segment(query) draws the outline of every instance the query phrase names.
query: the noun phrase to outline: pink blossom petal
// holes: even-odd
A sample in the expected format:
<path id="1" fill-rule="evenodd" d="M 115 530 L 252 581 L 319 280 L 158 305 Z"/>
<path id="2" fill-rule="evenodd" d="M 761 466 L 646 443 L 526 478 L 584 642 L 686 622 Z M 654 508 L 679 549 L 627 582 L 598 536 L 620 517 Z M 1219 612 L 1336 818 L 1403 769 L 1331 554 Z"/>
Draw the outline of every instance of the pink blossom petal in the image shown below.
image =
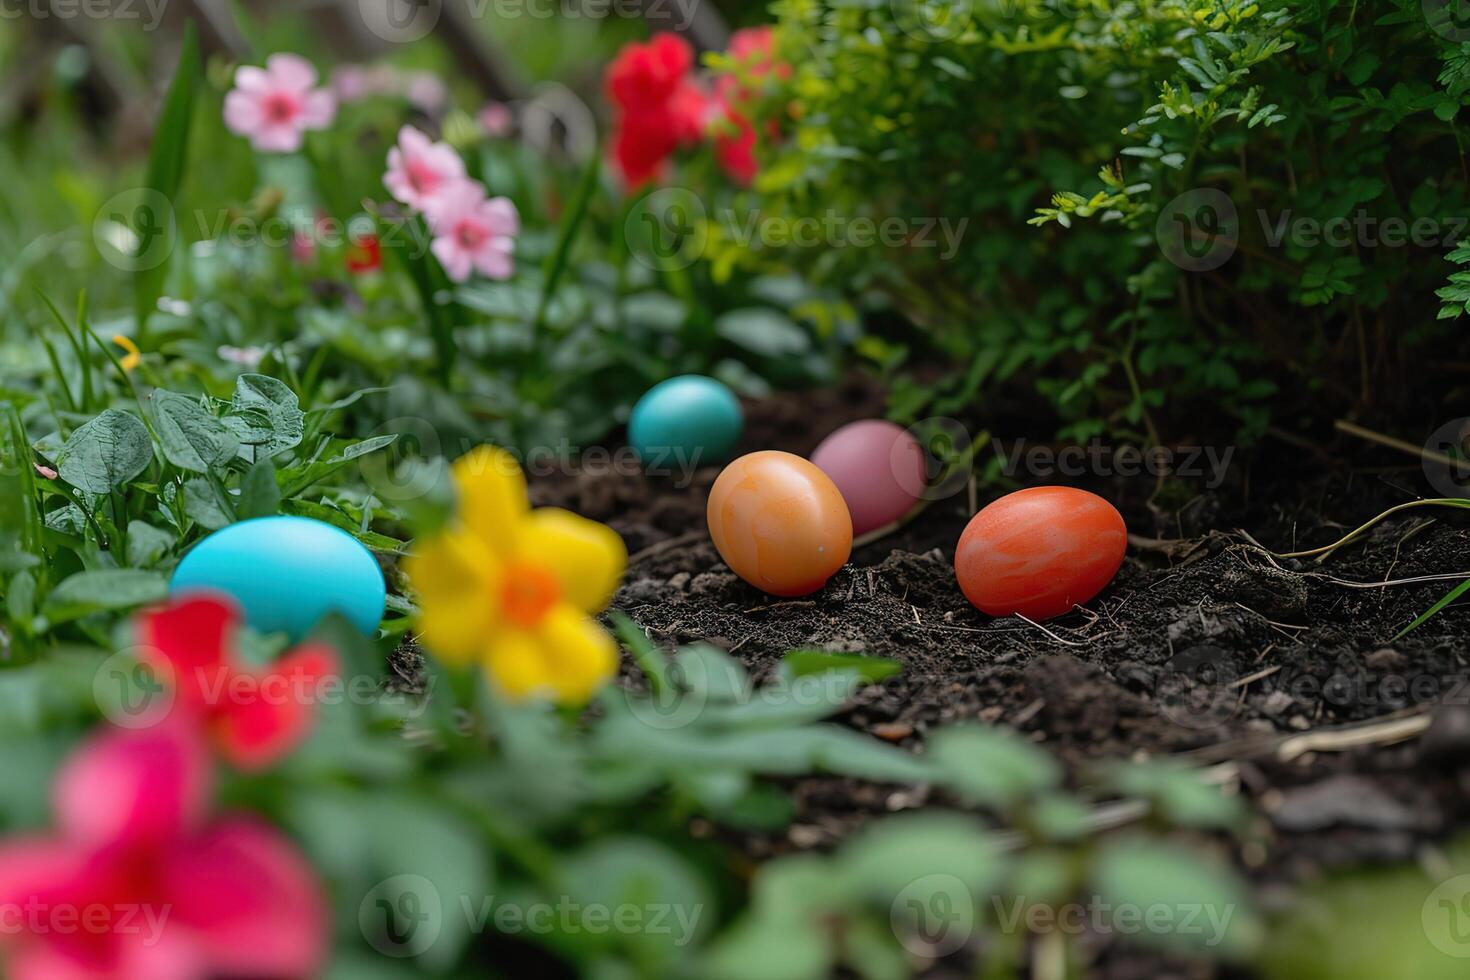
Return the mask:
<path id="1" fill-rule="evenodd" d="M 223 821 L 203 834 L 172 846 L 159 872 L 173 911 L 171 928 L 187 929 L 206 955 L 212 973 L 240 976 L 300 977 L 314 975 L 323 958 L 327 921 L 323 897 L 311 869 L 299 853 L 272 828 L 244 817 Z"/>
<path id="2" fill-rule="evenodd" d="M 431 228 L 437 234 L 443 234 L 458 220 L 474 213 L 485 199 L 485 189 L 475 181 L 465 179 L 451 182 L 437 193 L 431 202 L 427 202 L 424 209 Z"/>
<path id="3" fill-rule="evenodd" d="M 336 102 L 331 93 L 325 90 L 316 90 L 307 94 L 299 120 L 301 125 L 310 129 L 324 129 L 332 123 L 336 113 Z"/>
<path id="4" fill-rule="evenodd" d="M 132 730 L 108 729 L 86 742 L 66 761 L 52 788 L 59 826 L 67 838 L 86 844 L 106 844 L 123 841 L 145 843 L 165 840 L 199 824 L 211 781 L 207 755 L 193 728 L 169 721 L 149 729 Z"/>
<path id="5" fill-rule="evenodd" d="M 59 839 L 35 836 L 10 839 L 0 846 L 0 909 L 10 909 L 24 906 L 27 900 L 46 895 L 66 894 L 72 891 L 88 871 L 88 853 Z"/>
<path id="6" fill-rule="evenodd" d="M 300 149 L 304 141 L 303 132 L 291 124 L 265 125 L 253 134 L 252 142 L 255 148 L 262 152 L 294 153 Z"/>
<path id="7" fill-rule="evenodd" d="M 458 178 L 465 179 L 466 169 L 463 160 L 457 152 L 446 143 L 441 142 L 426 147 L 423 151 L 423 155 L 427 163 L 445 179 Z"/>
<path id="8" fill-rule="evenodd" d="M 513 236 L 519 233 L 520 228 L 519 215 L 514 203 L 504 197 L 495 197 L 486 202 L 482 209 L 482 213 L 490 224 L 497 236 Z"/>
<path id="9" fill-rule="evenodd" d="M 508 279 L 512 276 L 514 268 L 513 259 L 509 251 L 493 245 L 482 249 L 476 254 L 475 265 L 479 272 L 491 279 L 502 280 Z"/>
<path id="10" fill-rule="evenodd" d="M 120 931 L 126 915 L 126 930 L 106 937 L 108 948 L 102 951 L 81 949 L 61 941 L 66 936 L 40 937 L 24 945 L 8 961 L 10 980 L 195 980 L 209 975 L 209 965 L 202 960 L 199 949 L 187 934 L 167 928 L 172 910 L 151 908 L 146 911 L 119 911 L 117 920 Z M 106 961 L 96 962 L 96 952 L 102 952 Z"/>
<path id="11" fill-rule="evenodd" d="M 258 96 L 241 88 L 230 92 L 226 95 L 224 105 L 224 120 L 228 128 L 238 135 L 249 137 L 262 125 L 263 119 Z"/>
<path id="12" fill-rule="evenodd" d="M 267 68 L 273 82 L 277 85 L 298 92 L 303 92 L 316 86 L 318 75 L 315 67 L 307 60 L 297 55 L 286 53 L 276 53 L 267 58 Z"/>
<path id="13" fill-rule="evenodd" d="M 408 154 L 420 154 L 428 152 L 432 147 L 432 142 L 426 134 L 412 126 L 405 125 L 400 130 L 397 141 Z"/>
<path id="14" fill-rule="evenodd" d="M 255 94 L 262 93 L 270 87 L 270 75 L 264 70 L 255 66 L 242 66 L 237 69 L 234 80 L 235 88 L 243 92 Z"/>
<path id="15" fill-rule="evenodd" d="M 443 266 L 450 279 L 456 282 L 464 282 L 469 278 L 472 271 L 472 257 L 451 239 L 446 237 L 439 237 L 434 240 L 431 247 L 433 253 Z"/>

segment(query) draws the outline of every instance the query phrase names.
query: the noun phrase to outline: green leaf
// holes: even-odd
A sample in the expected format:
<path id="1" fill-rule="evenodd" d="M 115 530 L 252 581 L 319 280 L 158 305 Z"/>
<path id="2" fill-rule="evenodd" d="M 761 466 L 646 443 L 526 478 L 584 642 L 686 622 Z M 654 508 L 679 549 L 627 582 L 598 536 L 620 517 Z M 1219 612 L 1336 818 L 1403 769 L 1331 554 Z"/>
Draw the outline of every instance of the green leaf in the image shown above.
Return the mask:
<path id="1" fill-rule="evenodd" d="M 234 522 L 234 517 L 221 501 L 214 485 L 202 477 L 186 480 L 183 489 L 185 514 L 202 527 L 209 530 L 218 530 Z"/>
<path id="2" fill-rule="evenodd" d="M 153 458 L 153 445 L 146 427 L 136 416 L 114 409 L 107 409 L 72 433 L 59 453 L 57 466 L 60 476 L 71 485 L 92 494 L 105 495 L 129 482 L 145 470 Z"/>
<path id="3" fill-rule="evenodd" d="M 21 625 L 24 630 L 29 630 L 29 622 L 35 615 L 36 581 L 30 570 L 23 570 L 13 575 L 6 590 L 6 609 L 10 619 L 13 623 Z"/>
<path id="4" fill-rule="evenodd" d="M 480 838 L 452 814 L 424 800 L 381 795 L 360 813 L 368 831 L 374 869 L 386 879 L 366 899 L 387 899 L 389 907 L 408 908 L 407 902 L 395 905 L 392 900 L 402 894 L 383 894 L 399 883 L 414 894 L 424 915 L 438 911 L 438 922 L 426 924 L 416 933 L 430 940 L 417 954 L 418 962 L 436 971 L 444 971 L 455 963 L 471 938 L 472 918 L 491 894 L 491 860 Z"/>
<path id="5" fill-rule="evenodd" d="M 127 557 L 129 565 L 136 568 L 150 566 L 156 564 L 174 544 L 176 539 L 172 533 L 162 530 L 142 521 L 134 520 L 129 523 L 127 530 Z"/>
<path id="6" fill-rule="evenodd" d="M 152 396 L 152 406 L 156 432 L 164 457 L 174 465 L 189 472 L 206 473 L 212 468 L 226 463 L 235 456 L 239 444 L 236 436 L 224 422 L 206 410 L 197 399 L 159 388 Z"/>
<path id="7" fill-rule="evenodd" d="M 61 582 L 46 598 L 42 613 L 54 624 L 63 622 L 100 611 L 128 609 L 158 601 L 166 597 L 168 589 L 168 579 L 160 573 L 135 569 L 105 569 L 77 573 Z"/>
<path id="8" fill-rule="evenodd" d="M 1104 766 L 1102 772 L 1104 782 L 1124 795 L 1148 801 L 1165 821 L 1174 826 L 1219 829 L 1238 827 L 1248 818 L 1248 812 L 1238 796 L 1226 796 L 1219 787 L 1204 782 L 1198 772 L 1180 765 L 1160 762 L 1145 763 L 1121 763 Z"/>
<path id="9" fill-rule="evenodd" d="M 657 841 L 633 837 L 606 837 L 569 856 L 560 872 L 578 903 L 587 908 L 658 910 L 666 928 L 632 930 L 613 939 L 617 946 L 636 949 L 634 960 L 651 966 L 670 963 L 685 949 L 693 947 L 714 926 L 716 918 L 713 897 L 705 880 L 677 853 Z M 647 974 L 664 974 L 666 970 L 648 969 Z"/>
<path id="10" fill-rule="evenodd" d="M 713 980 L 750 980 L 753 976 L 765 980 L 824 980 L 831 975 L 832 951 L 818 924 L 794 918 L 763 916 L 743 919 L 724 932 L 702 960 L 698 974 Z"/>
<path id="11" fill-rule="evenodd" d="M 184 174 L 197 83 L 202 71 L 197 31 L 190 20 L 185 26 L 178 64 L 155 129 L 144 187 L 165 198 L 171 207 L 175 203 Z M 148 321 L 162 293 L 168 267 L 167 259 L 151 267 L 137 271 L 134 282 L 134 309 L 140 346 L 146 335 Z"/>
<path id="12" fill-rule="evenodd" d="M 896 661 L 881 657 L 858 654 L 832 652 L 817 650 L 794 650 L 784 654 L 783 661 L 793 678 L 819 674 L 835 670 L 852 670 L 869 682 L 879 682 L 901 672 L 902 666 Z"/>
<path id="13" fill-rule="evenodd" d="M 256 458 L 274 455 L 299 445 L 303 437 L 305 413 L 301 410 L 298 397 L 290 387 L 278 379 L 258 374 L 244 374 L 237 379 L 229 414 L 223 421 L 235 433 L 242 444 L 254 448 Z"/>
<path id="14" fill-rule="evenodd" d="M 276 515 L 279 511 L 282 495 L 277 483 L 274 465 L 270 458 L 266 456 L 250 468 L 241 480 L 239 501 L 236 506 L 237 517 L 242 520 Z"/>
<path id="15" fill-rule="evenodd" d="M 886 905 L 900 892 L 909 892 L 924 877 L 957 878 L 976 893 L 983 893 L 997 881 L 1004 869 L 1003 857 L 996 843 L 979 819 L 967 815 L 934 811 L 901 815 L 883 820 L 842 847 L 839 870 L 842 882 L 856 894 L 868 896 Z"/>
<path id="16" fill-rule="evenodd" d="M 1218 955 L 1240 955 L 1249 952 L 1261 939 L 1261 925 L 1250 905 L 1247 887 L 1232 873 L 1205 861 L 1199 854 L 1178 846 L 1139 838 L 1126 838 L 1106 844 L 1096 860 L 1093 877 L 1099 900 L 1119 910 L 1138 910 L 1150 927 L 1137 931 L 1136 941 L 1175 951 L 1211 951 Z"/>
<path id="17" fill-rule="evenodd" d="M 769 308 L 754 307 L 730 311 L 719 317 L 715 324 L 715 332 L 724 339 L 745 349 L 766 357 L 781 358 L 806 353 L 811 347 L 811 339 L 806 331 L 784 314 Z"/>
<path id="18" fill-rule="evenodd" d="M 971 725 L 959 725 L 938 731 L 930 739 L 927 758 L 942 780 L 977 803 L 998 808 L 1007 808 L 1039 792 L 1053 788 L 1061 781 L 1060 767 L 1048 754 L 1009 730 Z"/>

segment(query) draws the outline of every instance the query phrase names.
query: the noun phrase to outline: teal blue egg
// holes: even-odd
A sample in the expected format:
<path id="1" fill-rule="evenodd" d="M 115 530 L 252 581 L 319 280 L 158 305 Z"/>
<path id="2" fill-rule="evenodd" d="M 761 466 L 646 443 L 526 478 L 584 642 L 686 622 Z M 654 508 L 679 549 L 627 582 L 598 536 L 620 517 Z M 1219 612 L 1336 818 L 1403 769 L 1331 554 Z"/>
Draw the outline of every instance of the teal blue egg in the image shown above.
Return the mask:
<path id="1" fill-rule="evenodd" d="M 628 425 L 629 443 L 637 452 L 647 471 L 675 474 L 691 472 L 696 467 L 720 463 L 729 457 L 738 442 L 743 426 L 743 414 L 739 401 L 731 389 L 715 379 L 697 375 L 683 375 L 663 381 L 646 392 L 634 407 Z"/>
<path id="2" fill-rule="evenodd" d="M 275 516 L 248 520 L 225 527 L 202 540 L 185 555 L 175 571 L 169 591 L 174 595 L 205 591 L 221 592 L 234 598 L 242 608 L 247 625 L 261 633 L 285 632 L 293 642 L 302 639 L 328 612 L 338 612 L 367 636 L 375 635 L 385 610 L 386 590 L 383 575 L 373 555 L 351 535 L 322 521 L 290 516 Z"/>

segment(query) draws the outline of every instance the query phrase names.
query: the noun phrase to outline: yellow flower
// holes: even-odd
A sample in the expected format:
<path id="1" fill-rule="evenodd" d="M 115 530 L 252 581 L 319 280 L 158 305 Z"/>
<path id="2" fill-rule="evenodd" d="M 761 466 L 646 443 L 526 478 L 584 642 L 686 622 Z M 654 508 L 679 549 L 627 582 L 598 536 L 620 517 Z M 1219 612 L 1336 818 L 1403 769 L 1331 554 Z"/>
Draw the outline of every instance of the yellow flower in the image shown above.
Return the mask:
<path id="1" fill-rule="evenodd" d="M 112 337 L 113 343 L 124 350 L 126 353 L 119 363 L 125 372 L 130 372 L 138 366 L 142 359 L 141 352 L 133 340 L 121 334 L 117 334 Z"/>
<path id="2" fill-rule="evenodd" d="M 524 475 L 512 456 L 494 447 L 480 447 L 459 460 L 452 469 L 459 500 L 457 518 L 447 529 L 420 544 L 406 562 L 406 571 L 419 597 L 422 642 L 447 663 L 480 663 L 502 693 L 515 700 L 546 696 L 567 704 L 582 704 L 616 672 L 618 648 L 591 616 L 607 606 L 626 566 L 626 547 L 618 534 L 606 526 L 554 507 L 530 510 Z"/>

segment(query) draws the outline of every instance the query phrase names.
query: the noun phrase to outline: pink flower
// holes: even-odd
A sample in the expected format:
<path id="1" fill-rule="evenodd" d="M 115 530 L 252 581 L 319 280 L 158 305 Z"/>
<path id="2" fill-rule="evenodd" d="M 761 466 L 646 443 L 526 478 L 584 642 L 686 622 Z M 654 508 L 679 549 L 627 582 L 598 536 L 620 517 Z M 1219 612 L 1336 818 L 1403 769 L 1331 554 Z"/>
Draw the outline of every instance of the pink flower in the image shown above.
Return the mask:
<path id="1" fill-rule="evenodd" d="M 57 471 L 51 467 L 39 464 L 34 464 L 37 474 L 46 479 L 51 480 L 57 479 L 59 475 Z"/>
<path id="2" fill-rule="evenodd" d="M 328 920 L 320 885 L 299 852 L 269 826 L 248 817 L 205 818 L 211 778 L 204 750 L 184 727 L 165 725 L 145 730 L 109 730 L 83 744 L 65 763 L 52 789 L 57 831 L 0 841 L 0 906 L 11 911 L 0 939 L 7 977 L 17 980 L 199 980 L 217 976 L 307 977 L 322 964 Z"/>
<path id="3" fill-rule="evenodd" d="M 478 115 L 478 120 L 485 133 L 492 138 L 503 138 L 511 133 L 514 123 L 514 117 L 511 109 L 503 103 L 493 101 L 486 104 L 480 111 Z"/>
<path id="4" fill-rule="evenodd" d="M 511 201 L 503 197 L 487 199 L 485 189 L 474 181 L 463 181 L 450 188 L 437 198 L 432 209 L 426 215 L 434 239 L 431 248 L 453 281 L 464 282 L 474 270 L 493 279 L 508 279 L 513 271 L 513 239 L 519 230 L 518 212 Z"/>
<path id="5" fill-rule="evenodd" d="M 234 601 L 222 595 L 200 594 L 173 599 L 169 605 L 146 611 L 138 616 L 139 661 L 154 668 L 174 694 L 170 714 L 195 724 L 201 736 L 238 769 L 266 769 L 292 750 L 309 733 L 321 684 L 340 674 L 335 650 L 323 644 L 307 644 L 288 651 L 266 667 L 255 667 L 246 662 L 234 643 L 244 615 Z"/>
<path id="6" fill-rule="evenodd" d="M 397 145 L 390 149 L 387 159 L 388 170 L 384 177 L 384 184 L 397 200 L 426 213 L 432 210 L 435 199 L 451 188 L 467 181 L 465 165 L 460 156 L 445 142 L 432 142 L 423 132 L 406 125 L 400 131 Z"/>
<path id="7" fill-rule="evenodd" d="M 291 54 L 274 54 L 267 61 L 267 67 L 242 66 L 236 71 L 235 88 L 225 97 L 224 120 L 230 131 L 249 138 L 257 151 L 289 153 L 301 149 L 304 131 L 327 128 L 335 116 L 336 100 L 328 90 L 317 88 L 317 71 L 307 60 Z"/>
<path id="8" fill-rule="evenodd" d="M 447 87 L 437 75 L 429 72 L 414 72 L 407 77 L 404 92 L 406 100 L 414 107 L 427 115 L 436 116 L 444 107 L 448 100 L 449 95 Z"/>

